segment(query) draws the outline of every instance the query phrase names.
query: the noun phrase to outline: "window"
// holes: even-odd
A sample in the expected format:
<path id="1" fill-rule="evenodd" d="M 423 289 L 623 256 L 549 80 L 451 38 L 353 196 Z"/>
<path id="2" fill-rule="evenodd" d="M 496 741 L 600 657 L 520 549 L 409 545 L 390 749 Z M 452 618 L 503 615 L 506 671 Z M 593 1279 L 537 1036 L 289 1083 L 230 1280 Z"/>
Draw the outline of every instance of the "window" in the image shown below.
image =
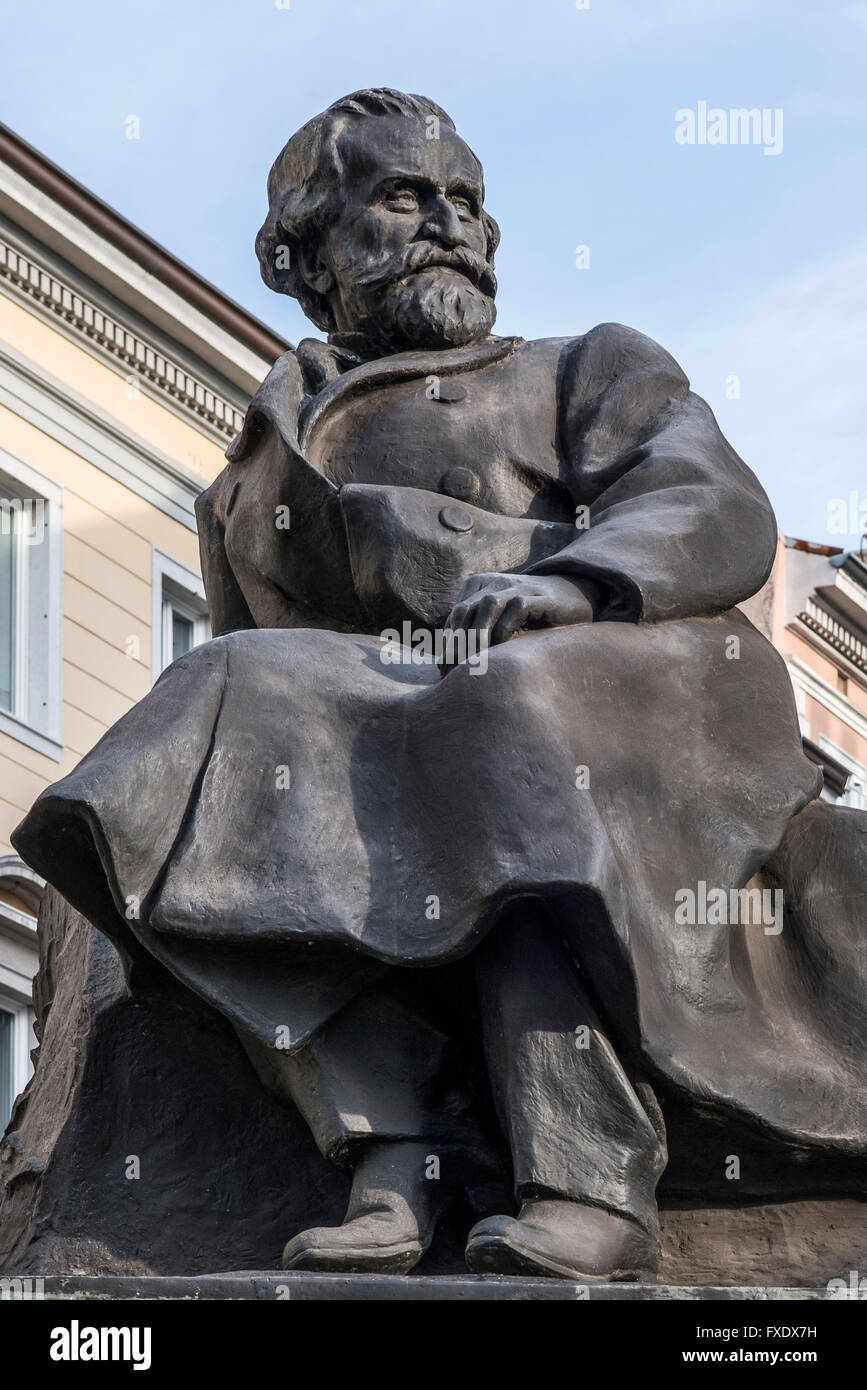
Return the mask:
<path id="1" fill-rule="evenodd" d="M 162 637 L 162 669 L 188 652 L 195 646 L 209 637 L 210 633 L 206 615 L 182 597 L 173 592 L 171 581 L 165 581 L 164 586 Z"/>
<path id="2" fill-rule="evenodd" d="M 860 810 L 867 810 L 867 770 L 861 768 L 852 772 L 844 792 L 840 800 L 840 804 Z"/>
<path id="3" fill-rule="evenodd" d="M 836 799 L 836 804 L 863 810 L 867 810 L 867 768 L 852 755 L 846 752 L 824 734 L 819 736 L 819 746 L 821 751 L 835 759 L 848 776 L 842 792 Z"/>
<path id="4" fill-rule="evenodd" d="M 155 549 L 153 577 L 153 676 L 154 680 L 173 662 L 210 637 L 210 626 L 202 582 L 196 573 Z"/>
<path id="5" fill-rule="evenodd" d="M 0 993 L 0 1135 L 8 1123 L 16 1097 L 23 1091 L 32 1072 L 31 1052 L 37 1045 L 32 1029 L 33 1011 L 31 1006 Z"/>
<path id="6" fill-rule="evenodd" d="M 32 1072 L 31 1053 L 37 1044 L 33 1029 L 32 984 L 38 968 L 37 916 L 44 886 L 43 880 L 14 854 L 0 855 L 0 1134 L 6 1126 L 16 1096 L 23 1091 Z"/>
<path id="7" fill-rule="evenodd" d="M 61 671 L 62 490 L 31 467 L 0 449 L 0 730 L 56 759 L 61 755 Z"/>
<path id="8" fill-rule="evenodd" d="M 15 1014 L 0 1006 L 0 1124 L 5 1125 L 10 1115 L 14 1099 L 13 1088 L 15 1081 L 14 1061 L 15 1053 L 14 1041 L 15 1023 Z"/>
<path id="9" fill-rule="evenodd" d="M 17 646 L 17 597 L 20 586 L 19 567 L 19 527 L 16 523 L 16 513 L 10 505 L 11 499 L 8 495 L 0 494 L 0 708 L 12 713 L 17 702 L 16 687 L 16 677 L 19 664 L 16 660 Z"/>

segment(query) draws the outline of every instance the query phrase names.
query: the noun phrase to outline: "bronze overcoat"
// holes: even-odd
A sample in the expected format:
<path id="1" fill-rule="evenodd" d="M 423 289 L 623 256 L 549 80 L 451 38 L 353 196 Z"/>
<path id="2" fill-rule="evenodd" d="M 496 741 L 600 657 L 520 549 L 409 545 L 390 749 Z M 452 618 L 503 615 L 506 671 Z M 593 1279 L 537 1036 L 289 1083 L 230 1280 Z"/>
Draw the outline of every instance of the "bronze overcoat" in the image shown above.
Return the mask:
<path id="1" fill-rule="evenodd" d="M 768 499 L 670 355 L 639 333 L 610 323 L 566 340 L 490 339 L 475 347 L 359 361 L 342 344 L 304 343 L 279 361 L 252 403 L 225 470 L 198 503 L 202 557 L 215 638 L 177 662 L 71 773 L 43 794 L 14 836 L 19 853 L 120 944 L 129 936 L 222 1011 L 269 1042 L 288 1024 L 296 1047 L 383 968 L 436 965 L 468 954 L 510 901 L 528 896 L 549 899 L 616 1031 L 629 1034 L 653 1073 L 695 1100 L 735 1113 L 791 1141 L 864 1151 L 864 959 L 857 911 L 867 885 L 867 817 L 839 809 L 833 843 L 845 846 L 845 875 L 828 870 L 827 820 L 816 808 L 822 777 L 803 753 L 786 665 L 736 606 L 759 590 L 771 570 L 777 532 Z M 486 671 L 383 662 L 381 632 L 408 622 L 414 631 L 440 627 L 470 574 L 510 571 L 590 577 L 602 593 L 593 624 L 533 630 L 489 651 Z M 751 882 L 784 889 L 785 926 L 678 920 L 684 892 L 740 889 Z"/>

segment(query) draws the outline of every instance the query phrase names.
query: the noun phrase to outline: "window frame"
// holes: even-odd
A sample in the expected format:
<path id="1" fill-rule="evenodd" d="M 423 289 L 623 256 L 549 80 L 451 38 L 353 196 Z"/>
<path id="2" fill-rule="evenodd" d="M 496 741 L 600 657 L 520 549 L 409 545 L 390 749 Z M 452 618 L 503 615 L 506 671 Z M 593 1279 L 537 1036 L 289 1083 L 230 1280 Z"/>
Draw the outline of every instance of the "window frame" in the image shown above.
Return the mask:
<path id="1" fill-rule="evenodd" d="M 20 908 L 0 897 L 0 1008 L 13 1015 L 12 1046 L 12 1102 L 23 1091 L 33 1072 L 31 1054 L 39 1045 L 34 1029 L 36 1019 L 33 997 L 34 984 L 39 968 L 37 920 L 45 882 L 15 854 L 0 854 L 0 890 L 20 903 Z M 10 1117 L 0 1114 L 0 1134 Z"/>
<path id="2" fill-rule="evenodd" d="M 26 650 L 28 643 L 26 616 L 27 569 L 24 553 L 23 539 L 15 527 L 11 548 L 11 561 L 13 601 L 11 605 L 13 626 L 10 657 L 11 661 L 11 677 L 10 688 L 12 699 L 11 709 L 0 704 L 0 712 L 15 717 L 26 701 L 25 681 L 26 659 Z M 6 484 L 0 481 L 0 495 L 14 490 Z M 0 526 L 4 521 L 4 513 L 0 510 Z"/>
<path id="3" fill-rule="evenodd" d="M 13 1019 L 12 1032 L 12 1056 L 11 1103 L 9 1115 L 0 1114 L 0 1124 L 4 1128 L 9 1121 L 16 1098 L 23 1092 L 33 1072 L 33 1067 L 30 1053 L 37 1044 L 33 1031 L 34 1011 L 31 1004 L 23 1001 L 7 990 L 0 986 L 0 1010 L 11 1015 Z"/>
<path id="4" fill-rule="evenodd" d="M 0 731 L 59 762 L 62 752 L 62 683 L 63 487 L 0 446 L 0 492 L 25 500 L 44 504 L 44 537 L 38 545 L 28 545 L 20 531 L 15 549 L 16 586 L 15 600 L 14 675 L 14 701 L 12 710 L 0 709 Z"/>
<path id="5" fill-rule="evenodd" d="M 852 754 L 847 752 L 825 734 L 820 734 L 818 740 L 819 749 L 836 759 L 848 772 L 849 776 L 843 792 L 834 799 L 834 804 L 861 810 L 867 810 L 867 768 Z"/>
<path id="6" fill-rule="evenodd" d="M 211 631 L 203 581 L 196 572 L 154 547 L 153 553 L 152 600 L 152 679 L 154 683 L 172 661 L 172 635 L 170 618 L 173 609 L 194 623 L 194 646 L 210 639 Z"/>

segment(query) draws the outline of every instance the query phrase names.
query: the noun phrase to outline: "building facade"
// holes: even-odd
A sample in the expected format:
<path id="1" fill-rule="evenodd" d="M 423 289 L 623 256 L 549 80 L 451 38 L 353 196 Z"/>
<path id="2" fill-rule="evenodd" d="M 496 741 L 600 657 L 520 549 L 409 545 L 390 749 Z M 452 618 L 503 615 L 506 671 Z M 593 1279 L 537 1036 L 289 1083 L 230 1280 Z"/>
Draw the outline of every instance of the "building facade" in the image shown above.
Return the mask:
<path id="1" fill-rule="evenodd" d="M 824 798 L 838 803 L 867 809 L 867 546 L 854 552 L 781 536 L 771 583 L 771 639 L 786 660 L 795 693 L 806 753 L 824 769 Z"/>
<path id="2" fill-rule="evenodd" d="M 224 467 L 223 451 L 241 424 L 246 402 L 287 344 L 0 125 L 0 1131 L 29 1073 L 32 1039 L 31 981 L 37 966 L 35 919 L 43 884 L 12 852 L 9 834 L 43 788 L 67 773 L 117 719 L 142 697 L 168 662 L 209 635 L 193 510 L 195 497 Z"/>

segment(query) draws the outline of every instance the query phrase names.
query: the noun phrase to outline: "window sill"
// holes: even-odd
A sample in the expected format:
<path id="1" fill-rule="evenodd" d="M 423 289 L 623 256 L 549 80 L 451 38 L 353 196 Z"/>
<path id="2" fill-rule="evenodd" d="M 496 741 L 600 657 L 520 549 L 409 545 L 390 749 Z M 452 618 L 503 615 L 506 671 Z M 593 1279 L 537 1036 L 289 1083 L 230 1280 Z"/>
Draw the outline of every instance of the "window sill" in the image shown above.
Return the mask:
<path id="1" fill-rule="evenodd" d="M 63 744 L 15 717 L 7 711 L 0 710 L 0 731 L 59 763 L 63 750 Z"/>
<path id="2" fill-rule="evenodd" d="M 37 927 L 37 918 L 22 911 L 3 901 L 0 901 L 0 936 L 6 936 L 25 941 L 31 946 L 36 939 Z"/>

